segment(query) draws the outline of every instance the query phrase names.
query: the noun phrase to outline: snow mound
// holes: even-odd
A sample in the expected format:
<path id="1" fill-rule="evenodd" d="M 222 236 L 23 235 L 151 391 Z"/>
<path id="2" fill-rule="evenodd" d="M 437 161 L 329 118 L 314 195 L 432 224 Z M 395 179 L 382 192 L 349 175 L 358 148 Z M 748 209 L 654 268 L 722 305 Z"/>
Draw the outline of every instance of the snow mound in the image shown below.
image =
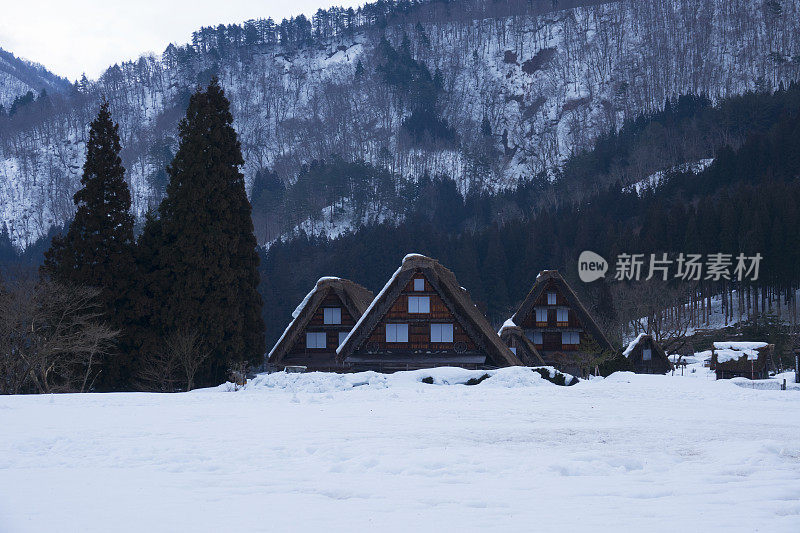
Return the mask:
<path id="1" fill-rule="evenodd" d="M 421 384 L 440 386 L 465 385 L 477 385 L 506 388 L 513 388 L 552 385 L 539 374 L 528 367 L 510 367 L 493 370 L 469 370 L 457 367 L 439 367 L 410 371 L 402 371 L 391 374 L 383 374 L 372 371 L 342 374 L 321 372 L 299 373 L 278 372 L 269 374 L 260 374 L 239 389 L 231 384 L 224 384 L 212 390 L 227 392 L 236 390 L 253 391 L 268 389 L 285 390 L 290 392 L 325 393 L 350 390 L 361 386 L 372 389 L 417 387 Z M 550 373 L 552 378 L 555 372 L 554 368 Z M 569 383 L 571 376 L 566 376 Z"/>
<path id="2" fill-rule="evenodd" d="M 637 374 L 633 372 L 629 371 L 619 371 L 613 373 L 607 377 L 606 377 L 604 381 L 609 382 L 614 382 L 629 383 L 633 380 L 637 378 Z"/>

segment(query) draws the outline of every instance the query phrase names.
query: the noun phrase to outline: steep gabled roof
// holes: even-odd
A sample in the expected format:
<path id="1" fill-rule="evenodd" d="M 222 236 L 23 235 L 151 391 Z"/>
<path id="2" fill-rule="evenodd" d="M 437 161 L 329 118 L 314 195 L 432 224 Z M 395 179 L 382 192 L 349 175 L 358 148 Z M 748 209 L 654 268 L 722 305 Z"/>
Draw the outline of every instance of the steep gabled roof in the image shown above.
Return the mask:
<path id="1" fill-rule="evenodd" d="M 332 292 L 338 296 L 350 314 L 356 319 L 360 318 L 371 302 L 374 294 L 364 287 L 349 280 L 333 277 L 323 277 L 318 280 L 313 288 L 298 306 L 292 314 L 293 319 L 290 323 L 269 354 L 269 362 L 278 365 L 295 343 L 298 337 L 304 330 L 322 302 Z"/>
<path id="2" fill-rule="evenodd" d="M 523 318 L 529 315 L 533 309 L 536 302 L 542 293 L 551 282 L 558 287 L 563 295 L 569 302 L 572 309 L 576 312 L 581 323 L 592 335 L 603 349 L 614 350 L 613 346 L 589 312 L 583 305 L 575 292 L 557 270 L 544 270 L 538 274 L 534 284 L 517 311 L 510 319 L 517 324 L 522 322 Z"/>
<path id="3" fill-rule="evenodd" d="M 504 345 L 484 316 L 477 308 L 466 290 L 460 286 L 454 274 L 434 259 L 418 254 L 409 254 L 404 258 L 402 263 L 364 313 L 346 338 L 337 349 L 338 359 L 342 361 L 360 347 L 367 339 L 394 303 L 415 272 L 419 270 L 438 293 L 448 308 L 460 323 L 470 337 L 487 355 L 487 361 L 496 366 L 515 366 L 523 363 Z"/>
<path id="4" fill-rule="evenodd" d="M 643 341 L 648 335 L 644 333 L 640 333 L 636 338 L 631 341 L 623 352 L 623 356 L 628 357 L 633 350 L 637 347 L 639 343 Z"/>
<path id="5" fill-rule="evenodd" d="M 666 361 L 669 365 L 670 368 L 675 368 L 671 360 L 670 360 L 662 346 L 656 340 L 651 334 L 640 333 L 635 339 L 631 341 L 623 352 L 624 357 L 629 358 L 632 353 L 640 344 L 645 345 L 649 343 L 654 353 L 651 355 Z"/>
<path id="6" fill-rule="evenodd" d="M 501 339 L 505 343 L 508 338 L 513 338 L 522 343 L 531 355 L 530 360 L 526 360 L 517 352 L 517 356 L 521 359 L 523 363 L 529 366 L 545 366 L 546 364 L 541 355 L 533 343 L 524 333 L 523 329 L 518 326 L 511 320 L 507 320 L 498 333 Z"/>

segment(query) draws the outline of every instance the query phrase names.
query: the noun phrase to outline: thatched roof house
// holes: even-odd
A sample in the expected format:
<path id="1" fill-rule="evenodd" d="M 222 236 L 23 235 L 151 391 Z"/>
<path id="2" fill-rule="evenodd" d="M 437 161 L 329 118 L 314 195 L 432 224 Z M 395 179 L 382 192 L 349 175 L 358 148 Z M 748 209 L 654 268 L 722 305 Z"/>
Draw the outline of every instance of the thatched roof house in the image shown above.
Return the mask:
<path id="1" fill-rule="evenodd" d="M 525 366 L 545 366 L 546 364 L 541 355 L 529 338 L 525 335 L 523 330 L 509 319 L 503 325 L 498 333 L 501 339 L 522 362 Z"/>
<path id="2" fill-rule="evenodd" d="M 614 351 L 613 347 L 591 314 L 580 301 L 577 295 L 557 270 L 546 270 L 539 273 L 534 284 L 516 312 L 510 319 L 512 323 L 519 327 L 534 346 L 546 364 L 555 366 L 561 370 L 575 374 L 579 372 L 579 361 L 591 353 Z"/>
<path id="3" fill-rule="evenodd" d="M 642 374 L 663 374 L 670 371 L 674 368 L 672 363 L 659 343 L 650 335 L 642 333 L 637 336 L 627 347 L 622 353 L 631 362 L 635 372 Z"/>
<path id="4" fill-rule="evenodd" d="M 334 277 L 323 277 L 318 280 L 313 288 L 295 310 L 292 315 L 293 319 L 270 352 L 268 362 L 278 367 L 295 366 L 305 366 L 309 370 L 332 371 L 340 371 L 345 369 L 336 361 L 336 349 L 368 307 L 373 297 L 372 292 L 351 281 Z"/>
<path id="5" fill-rule="evenodd" d="M 339 363 L 354 369 L 368 369 L 387 371 L 426 368 L 438 366 L 459 366 L 467 368 L 485 368 L 520 365 L 521 361 L 503 344 L 486 319 L 475 306 L 466 290 L 460 286 L 453 273 L 433 259 L 419 254 L 410 254 L 404 258 L 402 264 L 390 279 L 337 350 Z"/>
<path id="6" fill-rule="evenodd" d="M 763 342 L 714 342 L 711 359 L 711 368 L 715 370 L 717 379 L 727 379 L 735 377 L 745 377 L 751 379 L 765 379 L 769 377 L 769 372 L 774 366 L 773 357 L 774 345 Z"/>

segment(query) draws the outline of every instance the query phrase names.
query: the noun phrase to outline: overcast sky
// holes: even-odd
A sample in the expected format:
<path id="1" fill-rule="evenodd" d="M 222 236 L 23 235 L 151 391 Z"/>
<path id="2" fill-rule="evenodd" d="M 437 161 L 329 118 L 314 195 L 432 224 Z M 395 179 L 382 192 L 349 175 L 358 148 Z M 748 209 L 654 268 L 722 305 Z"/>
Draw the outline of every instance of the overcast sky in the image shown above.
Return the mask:
<path id="1" fill-rule="evenodd" d="M 353 0 L 76 0 L 9 0 L 0 11 L 0 47 L 16 55 L 43 64 L 56 74 L 75 80 L 84 72 L 91 78 L 96 78 L 109 66 L 116 62 L 137 57 L 144 53 L 153 52 L 160 54 L 169 42 L 188 43 L 193 31 L 200 27 L 225 23 L 242 22 L 248 19 L 273 17 L 276 21 L 303 13 L 310 17 L 319 7 L 326 8 L 333 5 L 356 6 L 364 2 Z"/>

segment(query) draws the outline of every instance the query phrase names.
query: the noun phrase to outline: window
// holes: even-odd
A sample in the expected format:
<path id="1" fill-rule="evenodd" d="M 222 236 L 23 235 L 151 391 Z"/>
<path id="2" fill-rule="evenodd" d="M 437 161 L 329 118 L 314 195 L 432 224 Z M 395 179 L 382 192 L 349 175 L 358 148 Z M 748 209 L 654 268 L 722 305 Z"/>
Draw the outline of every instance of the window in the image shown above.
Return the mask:
<path id="1" fill-rule="evenodd" d="M 306 348 L 311 349 L 322 349 L 326 348 L 326 332 L 306 332 Z"/>
<path id="2" fill-rule="evenodd" d="M 416 278 L 415 280 L 414 278 L 414 291 L 424 291 L 425 289 L 425 280 L 420 278 Z"/>
<path id="3" fill-rule="evenodd" d="M 517 354 L 517 348 L 513 347 L 510 347 L 511 352 L 515 355 Z"/>
<path id="4" fill-rule="evenodd" d="M 409 313 L 430 313 L 430 297 L 426 296 L 411 296 L 407 299 L 409 300 Z"/>
<path id="5" fill-rule="evenodd" d="M 533 338 L 532 340 L 534 344 L 539 345 L 543 344 L 542 333 L 543 332 L 537 331 L 533 333 Z"/>
<path id="6" fill-rule="evenodd" d="M 453 343 L 453 324 L 430 324 L 431 332 L 431 342 Z"/>
<path id="7" fill-rule="evenodd" d="M 338 335 L 338 343 L 340 347 L 344 341 L 347 337 L 349 333 L 350 332 L 339 332 Z"/>
<path id="8" fill-rule="evenodd" d="M 341 324 L 341 308 L 324 308 L 324 324 Z"/>
<path id="9" fill-rule="evenodd" d="M 579 332 L 562 332 L 562 344 L 567 345 L 572 344 L 570 345 L 575 345 L 580 344 L 580 336 Z"/>
<path id="10" fill-rule="evenodd" d="M 404 343 L 408 342 L 408 324 L 386 324 L 386 342 Z"/>
<path id="11" fill-rule="evenodd" d="M 569 318 L 568 319 L 569 312 L 568 308 L 559 308 L 557 311 L 557 321 L 560 322 L 568 322 Z"/>
<path id="12" fill-rule="evenodd" d="M 642 354 L 642 358 L 644 361 L 648 361 L 652 359 L 652 355 L 651 348 L 643 348 Z"/>
<path id="13" fill-rule="evenodd" d="M 536 321 L 539 322 L 547 322 L 547 309 L 545 308 L 537 308 L 536 311 Z"/>
<path id="14" fill-rule="evenodd" d="M 547 301 L 548 305 L 556 305 L 556 293 L 554 292 L 548 292 L 547 295 Z"/>

